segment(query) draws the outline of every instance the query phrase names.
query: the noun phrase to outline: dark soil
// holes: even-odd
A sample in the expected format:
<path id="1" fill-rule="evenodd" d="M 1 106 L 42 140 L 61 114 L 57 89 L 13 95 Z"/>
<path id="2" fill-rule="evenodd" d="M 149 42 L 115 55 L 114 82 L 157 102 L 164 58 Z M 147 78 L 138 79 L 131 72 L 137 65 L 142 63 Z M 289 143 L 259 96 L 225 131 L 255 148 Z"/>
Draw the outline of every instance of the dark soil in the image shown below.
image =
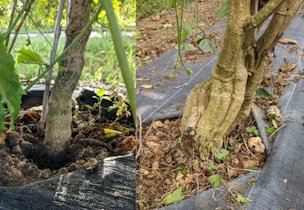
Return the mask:
<path id="1" fill-rule="evenodd" d="M 25 110 L 21 111 L 18 119 L 15 124 L 15 131 L 0 134 L 0 186 L 18 186 L 45 179 L 73 171 L 83 168 L 92 169 L 99 162 L 109 156 L 122 155 L 131 153 L 135 150 L 134 124 L 130 117 L 114 121 L 116 117 L 110 120 L 106 119 L 103 111 L 100 115 L 98 111 L 85 108 L 80 111 L 74 110 L 72 126 L 72 136 L 67 150 L 62 157 L 57 158 L 55 161 L 45 156 L 43 150 L 42 144 L 44 136 L 38 136 L 37 129 L 41 111 L 33 109 Z M 117 136 L 111 137 L 106 136 L 104 129 L 112 129 L 120 132 Z"/>

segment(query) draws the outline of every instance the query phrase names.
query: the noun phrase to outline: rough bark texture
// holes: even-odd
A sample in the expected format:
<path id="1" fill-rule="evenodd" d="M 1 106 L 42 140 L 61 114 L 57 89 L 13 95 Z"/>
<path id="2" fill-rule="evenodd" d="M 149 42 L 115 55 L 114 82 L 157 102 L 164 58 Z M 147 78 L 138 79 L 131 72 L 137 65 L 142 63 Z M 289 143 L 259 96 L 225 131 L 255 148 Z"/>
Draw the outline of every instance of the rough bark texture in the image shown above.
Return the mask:
<path id="1" fill-rule="evenodd" d="M 82 40 L 72 49 L 68 53 L 60 62 L 60 69 L 53 88 L 48 105 L 48 111 L 46 121 L 45 139 L 43 144 L 48 154 L 52 157 L 57 157 L 62 154 L 67 147 L 71 134 L 71 123 L 72 119 L 71 106 L 71 100 L 72 94 L 77 85 L 78 82 L 81 75 L 84 64 L 84 53 L 87 42 L 91 32 L 91 28 Z M 72 0 L 70 3 L 70 10 L 68 16 L 68 22 L 66 30 L 66 40 L 65 47 L 69 46 L 74 39 L 78 36 L 90 19 L 91 6 L 92 0 Z"/>
<path id="2" fill-rule="evenodd" d="M 262 80 L 264 73 L 270 62 L 273 49 L 275 45 L 297 12 L 304 0 L 271 0 L 257 12 L 257 0 L 229 0 L 230 11 L 227 27 L 221 52 L 216 66 L 211 77 L 207 82 L 198 85 L 192 90 L 187 99 L 182 120 L 182 128 L 183 138 L 185 142 L 194 141 L 200 153 L 202 159 L 207 159 L 211 153 L 218 151 L 223 145 L 225 138 L 237 124 L 243 120 L 249 115 L 255 95 L 255 91 Z M 256 35 L 257 29 L 273 13 L 272 19 L 268 27 L 261 37 L 257 39 Z"/>

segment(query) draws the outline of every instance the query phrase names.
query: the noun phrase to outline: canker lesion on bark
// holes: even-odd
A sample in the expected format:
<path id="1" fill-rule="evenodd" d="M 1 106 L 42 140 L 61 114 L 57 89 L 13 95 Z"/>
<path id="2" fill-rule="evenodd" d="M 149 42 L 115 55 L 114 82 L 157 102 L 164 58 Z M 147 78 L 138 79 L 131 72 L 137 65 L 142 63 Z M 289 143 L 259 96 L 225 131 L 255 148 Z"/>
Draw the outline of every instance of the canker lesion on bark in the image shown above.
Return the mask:
<path id="1" fill-rule="evenodd" d="M 210 155 L 218 151 L 223 145 L 225 141 L 225 137 L 243 120 L 250 114 L 257 87 L 261 82 L 265 71 L 270 63 L 273 49 L 275 45 L 303 3 L 303 0 L 270 0 L 257 12 L 257 0 L 229 0 L 229 9 L 230 9 L 227 26 L 221 51 L 216 65 L 213 71 L 211 78 L 204 83 L 196 85 L 187 97 L 181 127 L 183 138 L 185 142 L 194 141 L 202 159 L 207 159 Z M 265 21 L 268 17 L 272 18 L 266 29 L 260 37 L 257 36 L 257 30 Z"/>

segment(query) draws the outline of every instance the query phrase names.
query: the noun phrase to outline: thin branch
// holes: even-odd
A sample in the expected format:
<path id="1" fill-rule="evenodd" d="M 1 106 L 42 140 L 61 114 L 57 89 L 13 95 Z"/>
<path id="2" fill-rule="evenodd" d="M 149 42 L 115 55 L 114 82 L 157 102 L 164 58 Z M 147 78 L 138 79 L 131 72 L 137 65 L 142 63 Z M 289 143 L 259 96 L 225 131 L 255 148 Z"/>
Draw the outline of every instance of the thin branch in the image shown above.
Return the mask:
<path id="1" fill-rule="evenodd" d="M 11 43 L 10 47 L 8 51 L 10 53 L 16 41 L 19 34 L 19 32 L 22 26 L 30 11 L 32 5 L 34 1 L 35 0 L 31 0 L 29 4 L 28 5 L 27 9 L 26 9 L 24 14 L 20 22 L 15 31 L 14 36 Z"/>
<path id="2" fill-rule="evenodd" d="M 44 32 L 40 31 L 42 30 L 37 26 L 37 24 L 33 19 L 30 14 L 28 16 L 34 26 L 38 31 L 44 38 L 49 46 L 52 47 L 52 45 L 45 35 L 44 36 Z"/>
<path id="3" fill-rule="evenodd" d="M 257 13 L 246 20 L 245 25 L 244 25 L 246 30 L 249 30 L 257 27 L 265 21 L 273 12 L 276 8 L 282 4 L 282 3 L 287 0 L 271 0 L 258 12 Z"/>
<path id="4" fill-rule="evenodd" d="M 13 8 L 11 13 L 10 18 L 9 27 L 12 25 L 14 18 L 16 10 L 17 4 L 17 0 L 14 0 Z M 8 37 L 6 40 L 5 46 L 8 47 L 10 34 L 9 32 Z"/>
<path id="5" fill-rule="evenodd" d="M 64 49 L 64 50 L 53 62 L 49 64 L 45 70 L 35 79 L 26 87 L 24 91 L 26 92 L 35 84 L 45 75 L 47 74 L 49 70 L 65 56 L 71 49 L 75 47 L 78 43 L 87 33 L 87 32 L 95 21 L 96 21 L 100 12 L 103 7 L 101 1 L 97 10 L 92 18 L 89 23 L 85 26 L 81 32 L 73 41 L 68 47 Z"/>
<path id="6" fill-rule="evenodd" d="M 16 18 L 13 22 L 9 27 L 7 31 L 4 36 L 4 40 L 9 39 L 9 37 L 12 31 L 17 24 L 19 20 L 22 16 L 24 12 L 25 12 L 28 7 L 30 0 L 26 0 L 26 1 L 23 6 L 21 10 Z"/>
<path id="7" fill-rule="evenodd" d="M 61 30 L 61 25 L 62 17 L 64 6 L 65 0 L 60 0 L 56 21 L 56 24 L 54 30 L 54 37 L 52 51 L 51 49 L 50 63 L 52 63 L 55 59 L 59 41 Z M 47 108 L 50 90 L 50 83 L 52 78 L 53 68 L 54 67 L 51 67 L 48 72 L 46 80 L 45 88 L 43 98 L 43 107 L 41 116 L 40 125 L 44 126 L 46 118 Z"/>
<path id="8" fill-rule="evenodd" d="M 263 34 L 258 40 L 257 42 L 258 56 L 258 61 L 255 65 L 259 65 L 259 60 L 270 50 L 272 50 L 279 39 L 283 34 L 285 30 L 300 8 L 304 1 L 302 0 L 287 0 L 282 4 L 273 12 L 274 14 L 271 21 L 268 26 L 266 30 Z"/>

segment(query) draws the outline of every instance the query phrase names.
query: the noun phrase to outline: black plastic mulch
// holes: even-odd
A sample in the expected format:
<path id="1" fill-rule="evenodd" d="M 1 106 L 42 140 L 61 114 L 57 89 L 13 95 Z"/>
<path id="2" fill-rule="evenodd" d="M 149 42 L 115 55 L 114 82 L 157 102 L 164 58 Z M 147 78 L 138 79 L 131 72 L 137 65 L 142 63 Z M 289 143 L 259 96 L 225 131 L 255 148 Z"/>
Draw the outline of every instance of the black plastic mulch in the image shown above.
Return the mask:
<path id="1" fill-rule="evenodd" d="M 253 201 L 248 204 L 239 208 L 254 209 L 267 209 L 271 210 L 276 209 L 304 209 L 304 161 L 304 85 L 303 79 L 299 81 L 289 84 L 280 100 L 280 109 L 283 115 L 281 123 L 287 125 L 281 129 L 275 139 L 269 156 L 263 169 L 257 173 L 238 178 L 233 183 L 238 186 L 245 182 L 250 177 L 254 176 L 258 181 L 244 193 L 245 197 Z M 216 62 L 216 58 L 214 55 L 202 64 L 190 64 L 193 71 L 193 77 L 188 79 L 185 72 L 177 76 L 176 80 L 161 82 L 162 78 L 168 74 L 168 69 L 172 69 L 176 58 L 176 51 L 173 50 L 138 72 L 138 78 L 149 78 L 152 85 L 159 84 L 155 89 L 145 89 L 141 88 L 141 82 L 137 86 L 137 114 L 142 116 L 142 123 L 148 123 L 154 120 L 176 117 L 182 114 L 182 109 L 187 95 L 195 84 L 202 82 L 209 78 L 212 69 Z M 297 67 L 292 73 L 291 77 L 304 69 L 303 61 L 304 33 L 304 18 L 302 10 L 297 16 L 284 35 L 284 37 L 299 40 L 298 47 L 278 44 L 275 49 L 275 57 L 271 69 L 272 72 L 277 72 L 284 63 L 284 58 L 290 63 L 298 63 Z M 215 208 L 228 209 L 233 204 L 225 201 L 224 197 L 215 199 L 212 193 L 216 190 L 224 190 L 223 185 L 219 188 L 212 189 L 167 207 L 162 208 L 163 210 L 206 209 L 215 209 Z M 152 70 L 153 74 L 149 74 Z"/>

